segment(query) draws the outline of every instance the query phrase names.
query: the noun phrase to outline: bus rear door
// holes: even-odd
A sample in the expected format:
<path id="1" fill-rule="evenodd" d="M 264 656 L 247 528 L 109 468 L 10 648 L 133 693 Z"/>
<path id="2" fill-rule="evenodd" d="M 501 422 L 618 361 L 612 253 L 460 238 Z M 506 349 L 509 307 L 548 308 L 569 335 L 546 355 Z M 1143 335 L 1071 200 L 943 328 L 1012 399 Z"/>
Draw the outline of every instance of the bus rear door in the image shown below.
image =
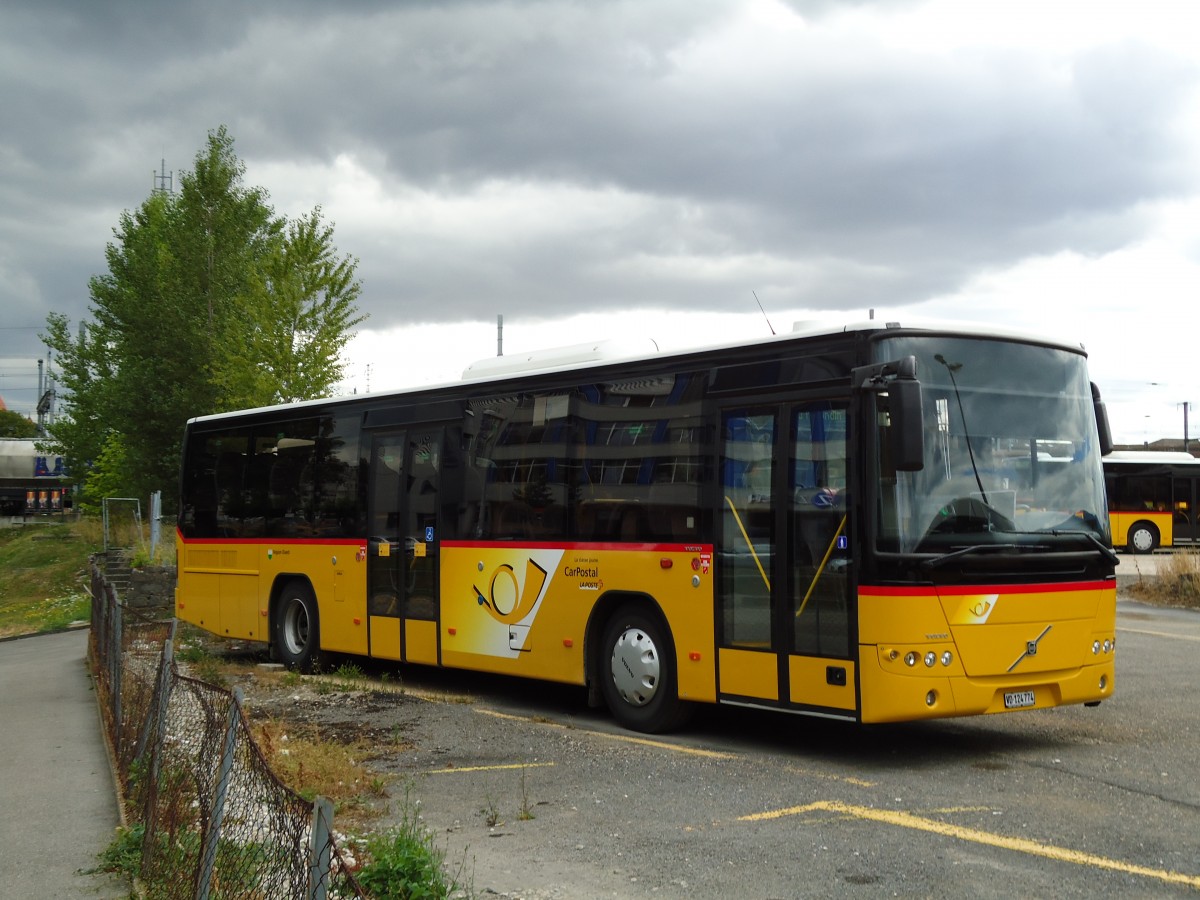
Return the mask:
<path id="1" fill-rule="evenodd" d="M 372 656 L 432 664 L 438 663 L 436 622 L 439 610 L 437 564 L 439 541 L 437 501 L 443 444 L 442 429 L 376 433 L 372 438 L 369 474 L 368 607 Z"/>

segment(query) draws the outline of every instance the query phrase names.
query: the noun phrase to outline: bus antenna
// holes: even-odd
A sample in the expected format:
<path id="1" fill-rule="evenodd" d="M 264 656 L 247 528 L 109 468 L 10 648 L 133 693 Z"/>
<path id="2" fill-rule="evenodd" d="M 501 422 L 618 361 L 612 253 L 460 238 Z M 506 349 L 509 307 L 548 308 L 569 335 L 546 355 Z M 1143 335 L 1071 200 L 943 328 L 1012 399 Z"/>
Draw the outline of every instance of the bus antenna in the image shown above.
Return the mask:
<path id="1" fill-rule="evenodd" d="M 776 333 L 765 311 L 761 302 L 757 296 L 757 292 L 752 289 L 752 293 L 767 323 L 772 335 L 775 335 Z"/>

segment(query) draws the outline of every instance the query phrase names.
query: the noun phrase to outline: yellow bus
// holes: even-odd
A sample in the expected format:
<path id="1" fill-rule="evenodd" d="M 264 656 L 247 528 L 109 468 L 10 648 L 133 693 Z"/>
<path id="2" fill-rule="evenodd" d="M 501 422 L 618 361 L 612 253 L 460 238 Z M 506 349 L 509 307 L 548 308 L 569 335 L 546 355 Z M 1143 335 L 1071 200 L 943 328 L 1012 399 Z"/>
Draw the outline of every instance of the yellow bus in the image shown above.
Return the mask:
<path id="1" fill-rule="evenodd" d="M 1160 547 L 1188 546 L 1200 543 L 1200 521 L 1197 517 L 1197 503 L 1200 499 L 1200 460 L 1186 452 L 1152 451 L 1114 451 L 1103 459 L 1113 544 L 1135 553 L 1151 553 Z"/>
<path id="2" fill-rule="evenodd" d="M 1101 702 L 1114 691 L 1115 576 L 1100 457 L 1111 445 L 1104 409 L 1078 345 L 963 326 L 909 326 L 871 321 L 834 329 L 810 328 L 753 342 L 683 352 L 612 355 L 600 344 L 542 356 L 502 357 L 469 367 L 460 383 L 198 417 L 186 424 L 178 533 L 177 616 L 221 636 L 267 643 L 287 665 L 310 671 L 332 652 L 577 684 L 627 728 L 650 732 L 669 730 L 700 703 L 734 704 L 861 722 L 897 721 Z"/>

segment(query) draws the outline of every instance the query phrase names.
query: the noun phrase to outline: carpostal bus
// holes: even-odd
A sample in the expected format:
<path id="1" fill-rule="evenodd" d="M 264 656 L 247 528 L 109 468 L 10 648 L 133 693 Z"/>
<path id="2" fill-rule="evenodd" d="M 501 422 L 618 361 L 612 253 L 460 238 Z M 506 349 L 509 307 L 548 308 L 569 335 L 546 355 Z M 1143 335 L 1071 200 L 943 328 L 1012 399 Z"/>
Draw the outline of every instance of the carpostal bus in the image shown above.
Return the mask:
<path id="1" fill-rule="evenodd" d="M 1186 452 L 1150 451 L 1114 451 L 1103 460 L 1113 543 L 1135 553 L 1150 553 L 1160 547 L 1188 546 L 1200 543 L 1200 519 L 1196 516 L 1200 499 L 1200 460 Z"/>
<path id="2" fill-rule="evenodd" d="M 699 703 L 735 704 L 862 722 L 886 722 L 1101 702 L 1113 693 L 1116 589 L 1100 456 L 1112 442 L 1081 346 L 960 326 L 937 328 L 873 322 L 835 329 L 804 329 L 757 341 L 693 351 L 606 358 L 600 346 L 540 357 L 502 357 L 469 367 L 460 383 L 195 418 L 186 425 L 178 529 L 177 617 L 229 638 L 268 642 L 279 660 L 307 671 L 329 652 L 578 684 L 628 729 L 667 730 Z"/>

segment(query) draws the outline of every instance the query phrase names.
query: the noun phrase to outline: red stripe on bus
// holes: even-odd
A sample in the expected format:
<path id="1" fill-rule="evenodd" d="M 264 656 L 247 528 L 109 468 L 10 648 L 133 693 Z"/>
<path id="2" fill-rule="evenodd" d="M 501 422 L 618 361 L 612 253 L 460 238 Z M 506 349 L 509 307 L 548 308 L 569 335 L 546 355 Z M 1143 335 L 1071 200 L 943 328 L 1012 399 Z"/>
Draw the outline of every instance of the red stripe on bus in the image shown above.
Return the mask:
<path id="1" fill-rule="evenodd" d="M 197 545 L 269 545 L 274 546 L 293 545 L 324 546 L 361 546 L 367 542 L 367 538 L 298 538 L 274 537 L 232 538 L 228 537 L 216 538 L 191 538 L 180 535 L 180 540 L 186 544 Z"/>
<path id="2" fill-rule="evenodd" d="M 643 552 L 713 553 L 713 545 L 695 544 L 596 542 L 542 542 L 445 540 L 439 543 L 440 548 L 481 549 L 583 550 Z M 368 541 L 368 537 L 354 538 L 234 537 L 208 538 L 191 538 L 179 535 L 184 543 L 198 545 L 241 545 L 268 544 L 276 546 L 289 545 L 343 546 L 348 545 L 358 546 Z"/>
<path id="3" fill-rule="evenodd" d="M 970 596 L 989 593 L 1002 594 L 1027 593 L 1059 593 L 1071 591 L 1115 589 L 1115 581 L 1091 581 L 1045 584 L 962 585 L 946 586 L 927 585 L 913 586 L 883 586 L 859 585 L 858 595 L 895 596 L 899 597 L 912 596 L 927 596 L 931 593 L 947 596 Z"/>
<path id="4" fill-rule="evenodd" d="M 701 544 L 630 542 L 537 542 L 515 541 L 478 541 L 444 540 L 439 543 L 443 549 L 477 549 L 484 550 L 507 549 L 556 550 L 581 550 L 647 552 L 713 553 L 713 545 Z"/>

